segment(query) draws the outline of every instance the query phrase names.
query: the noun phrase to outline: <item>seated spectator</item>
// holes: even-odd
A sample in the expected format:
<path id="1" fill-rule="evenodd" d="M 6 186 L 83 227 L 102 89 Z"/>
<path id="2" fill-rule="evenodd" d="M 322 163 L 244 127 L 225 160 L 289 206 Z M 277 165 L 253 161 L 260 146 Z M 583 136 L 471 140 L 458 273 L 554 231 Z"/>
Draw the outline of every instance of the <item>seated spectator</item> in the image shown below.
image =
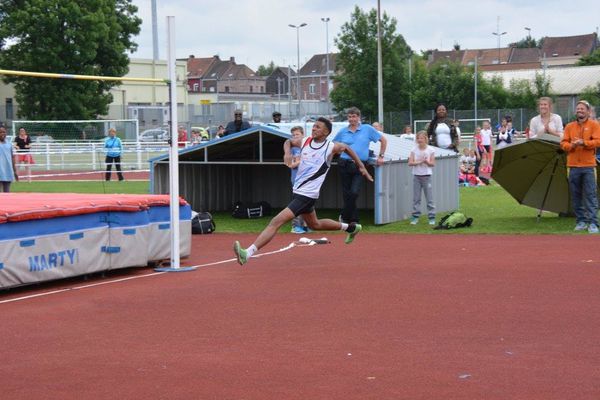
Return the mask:
<path id="1" fill-rule="evenodd" d="M 466 171 L 470 169 L 470 167 L 474 167 L 475 162 L 476 160 L 474 156 L 472 156 L 471 152 L 468 148 L 464 148 L 460 158 L 460 169 Z"/>
<path id="2" fill-rule="evenodd" d="M 372 125 L 372 127 L 376 129 L 377 131 L 382 132 L 383 132 L 383 124 L 382 124 L 378 122 L 373 122 Z"/>
<path id="3" fill-rule="evenodd" d="M 234 113 L 234 120 L 229 122 L 226 126 L 223 136 L 226 136 L 230 134 L 239 132 L 250 128 L 251 127 L 250 123 L 242 118 L 243 114 L 242 110 L 237 109 Z"/>
<path id="4" fill-rule="evenodd" d="M 403 133 L 399 136 L 402 138 L 403 138 L 415 141 L 415 135 L 412 130 L 412 128 L 410 125 L 406 125 L 403 130 Z"/>
<path id="5" fill-rule="evenodd" d="M 186 143 L 188 139 L 187 134 L 187 132 L 182 124 L 178 128 L 178 139 L 177 139 L 179 148 L 180 147 L 185 147 Z"/>
<path id="6" fill-rule="evenodd" d="M 192 145 L 195 145 L 200 143 L 200 133 L 198 128 L 192 128 L 190 141 Z"/>
<path id="7" fill-rule="evenodd" d="M 210 132 L 208 128 L 205 128 L 207 129 L 200 127 L 202 128 L 199 128 L 200 137 L 200 141 L 203 142 L 209 141 L 210 139 Z"/>
<path id="8" fill-rule="evenodd" d="M 217 131 L 215 135 L 215 138 L 220 138 L 224 136 L 225 132 L 225 127 L 223 125 L 219 125 L 217 129 Z"/>
<path id="9" fill-rule="evenodd" d="M 279 111 L 275 111 L 272 113 L 273 123 L 279 123 L 283 122 L 281 120 L 282 115 Z"/>

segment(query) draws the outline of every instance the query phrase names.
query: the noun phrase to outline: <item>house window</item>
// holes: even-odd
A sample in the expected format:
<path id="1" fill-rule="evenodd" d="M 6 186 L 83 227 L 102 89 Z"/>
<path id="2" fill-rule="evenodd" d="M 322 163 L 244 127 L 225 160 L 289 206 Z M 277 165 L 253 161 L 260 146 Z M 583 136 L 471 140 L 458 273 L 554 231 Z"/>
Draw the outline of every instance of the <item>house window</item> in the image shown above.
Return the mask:
<path id="1" fill-rule="evenodd" d="M 209 89 L 210 92 L 213 93 L 215 92 L 215 87 L 211 86 Z"/>
<path id="2" fill-rule="evenodd" d="M 230 91 L 230 90 L 229 86 L 225 86 L 225 93 L 229 93 Z"/>
<path id="3" fill-rule="evenodd" d="M 194 83 L 193 86 L 193 92 L 198 92 L 199 90 L 199 85 L 198 83 Z"/>
<path id="4" fill-rule="evenodd" d="M 316 85 L 314 83 L 310 83 L 312 84 L 309 84 L 309 94 L 315 94 Z"/>
<path id="5" fill-rule="evenodd" d="M 253 93 L 253 87 L 251 84 L 249 88 L 250 89 L 250 93 Z"/>

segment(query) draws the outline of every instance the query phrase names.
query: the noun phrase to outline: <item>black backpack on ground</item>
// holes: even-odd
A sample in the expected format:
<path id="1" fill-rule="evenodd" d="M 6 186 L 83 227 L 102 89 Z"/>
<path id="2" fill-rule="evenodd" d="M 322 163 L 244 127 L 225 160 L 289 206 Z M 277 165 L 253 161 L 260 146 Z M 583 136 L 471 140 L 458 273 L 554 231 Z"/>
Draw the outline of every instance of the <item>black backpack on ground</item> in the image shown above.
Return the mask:
<path id="1" fill-rule="evenodd" d="M 199 212 L 192 216 L 192 234 L 210 234 L 215 230 L 216 226 L 213 219 L 211 214 L 208 212 Z"/>

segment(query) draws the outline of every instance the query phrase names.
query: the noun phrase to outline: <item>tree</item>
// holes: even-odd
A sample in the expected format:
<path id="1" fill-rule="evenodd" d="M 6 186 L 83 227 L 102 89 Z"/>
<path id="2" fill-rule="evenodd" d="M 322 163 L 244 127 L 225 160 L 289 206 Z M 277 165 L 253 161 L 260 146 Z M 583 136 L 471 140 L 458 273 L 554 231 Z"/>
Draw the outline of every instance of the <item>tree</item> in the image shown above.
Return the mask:
<path id="1" fill-rule="evenodd" d="M 582 57 L 578 60 L 577 65 L 580 66 L 596 65 L 600 65 L 600 47 L 590 54 Z"/>
<path id="2" fill-rule="evenodd" d="M 126 53 L 134 51 L 138 46 L 131 39 L 140 32 L 141 19 L 136 16 L 137 8 L 128 0 L 99 0 L 89 1 L 67 0 L 7 0 L 0 2 L 0 44 L 4 44 L 0 56 L 0 64 L 3 68 L 24 71 L 111 76 L 124 76 L 128 71 L 129 58 Z M 109 89 L 120 83 L 116 81 L 90 81 L 7 76 L 3 80 L 14 85 L 19 106 L 19 116 L 31 119 L 93 119 L 100 115 L 106 115 L 112 99 Z"/>
<path id="3" fill-rule="evenodd" d="M 516 42 L 509 44 L 509 47 L 524 48 L 541 48 L 543 41 L 543 39 L 537 40 L 536 39 L 531 37 L 532 36 L 528 36 Z"/>
<path id="4" fill-rule="evenodd" d="M 365 116 L 376 116 L 378 111 L 377 75 L 377 13 L 375 9 L 365 12 L 356 6 L 351 16 L 351 20 L 342 26 L 341 32 L 335 40 L 340 53 L 336 59 L 337 68 L 336 87 L 331 94 L 331 100 L 338 111 L 351 106 L 358 106 Z M 397 20 L 389 17 L 384 11 L 381 21 L 383 90 L 384 104 L 385 110 L 394 110 L 408 107 L 407 91 L 408 87 L 407 70 L 407 61 L 412 52 L 402 36 L 396 33 Z"/>
<path id="5" fill-rule="evenodd" d="M 257 70 L 257 75 L 260 76 L 270 76 L 276 68 L 276 67 L 273 61 L 272 61 L 267 65 L 269 66 L 260 65 Z"/>
<path id="6" fill-rule="evenodd" d="M 597 115 L 600 111 L 600 82 L 595 86 L 589 86 L 584 89 L 582 93 L 580 93 L 579 98 L 587 101 L 591 104 L 595 106 Z"/>
<path id="7" fill-rule="evenodd" d="M 445 103 L 448 108 L 468 109 L 473 107 L 474 76 L 471 68 L 467 68 L 456 62 L 448 62 L 440 61 L 430 66 L 426 71 L 423 63 L 422 68 L 416 67 L 413 76 L 413 107 L 416 112 L 421 112 L 429 109 L 433 109 L 436 103 L 441 102 Z M 415 82 L 415 75 L 421 76 Z"/>

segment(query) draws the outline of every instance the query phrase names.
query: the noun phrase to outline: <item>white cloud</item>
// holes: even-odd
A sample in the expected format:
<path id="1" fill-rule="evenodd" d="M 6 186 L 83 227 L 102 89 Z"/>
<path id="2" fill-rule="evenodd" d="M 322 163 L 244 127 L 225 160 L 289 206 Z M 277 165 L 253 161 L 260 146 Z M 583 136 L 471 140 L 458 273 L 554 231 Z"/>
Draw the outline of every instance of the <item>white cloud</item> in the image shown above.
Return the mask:
<path id="1" fill-rule="evenodd" d="M 159 47 L 160 58 L 166 57 L 166 15 L 176 16 L 176 57 L 183 58 L 193 54 L 201 58 L 218 54 L 224 59 L 234 56 L 238 63 L 243 63 L 254 69 L 273 60 L 278 65 L 297 64 L 296 30 L 287 26 L 306 22 L 307 26 L 300 29 L 300 63 L 304 64 L 313 54 L 325 53 L 326 46 L 324 17 L 329 17 L 329 51 L 335 51 L 333 39 L 340 31 L 340 26 L 349 21 L 356 2 L 340 0 L 287 0 L 223 1 L 211 2 L 184 0 L 157 0 Z M 397 33 L 402 34 L 411 48 L 416 51 L 434 48 L 449 50 L 456 41 L 463 48 L 496 48 L 498 39 L 491 33 L 496 31 L 497 16 L 500 16 L 500 32 L 508 32 L 501 39 L 502 46 L 522 39 L 528 33 L 523 27 L 531 27 L 532 37 L 580 35 L 595 32 L 599 23 L 596 0 L 580 0 L 575 7 L 567 7 L 564 2 L 553 0 L 536 0 L 528 2 L 509 0 L 454 1 L 428 0 L 418 2 L 403 0 L 381 0 L 382 10 L 398 20 Z M 152 35 L 151 0 L 133 0 L 143 21 L 141 34 L 136 38 L 139 48 L 133 57 L 152 58 Z M 365 10 L 377 7 L 377 1 L 358 1 L 358 6 Z"/>

